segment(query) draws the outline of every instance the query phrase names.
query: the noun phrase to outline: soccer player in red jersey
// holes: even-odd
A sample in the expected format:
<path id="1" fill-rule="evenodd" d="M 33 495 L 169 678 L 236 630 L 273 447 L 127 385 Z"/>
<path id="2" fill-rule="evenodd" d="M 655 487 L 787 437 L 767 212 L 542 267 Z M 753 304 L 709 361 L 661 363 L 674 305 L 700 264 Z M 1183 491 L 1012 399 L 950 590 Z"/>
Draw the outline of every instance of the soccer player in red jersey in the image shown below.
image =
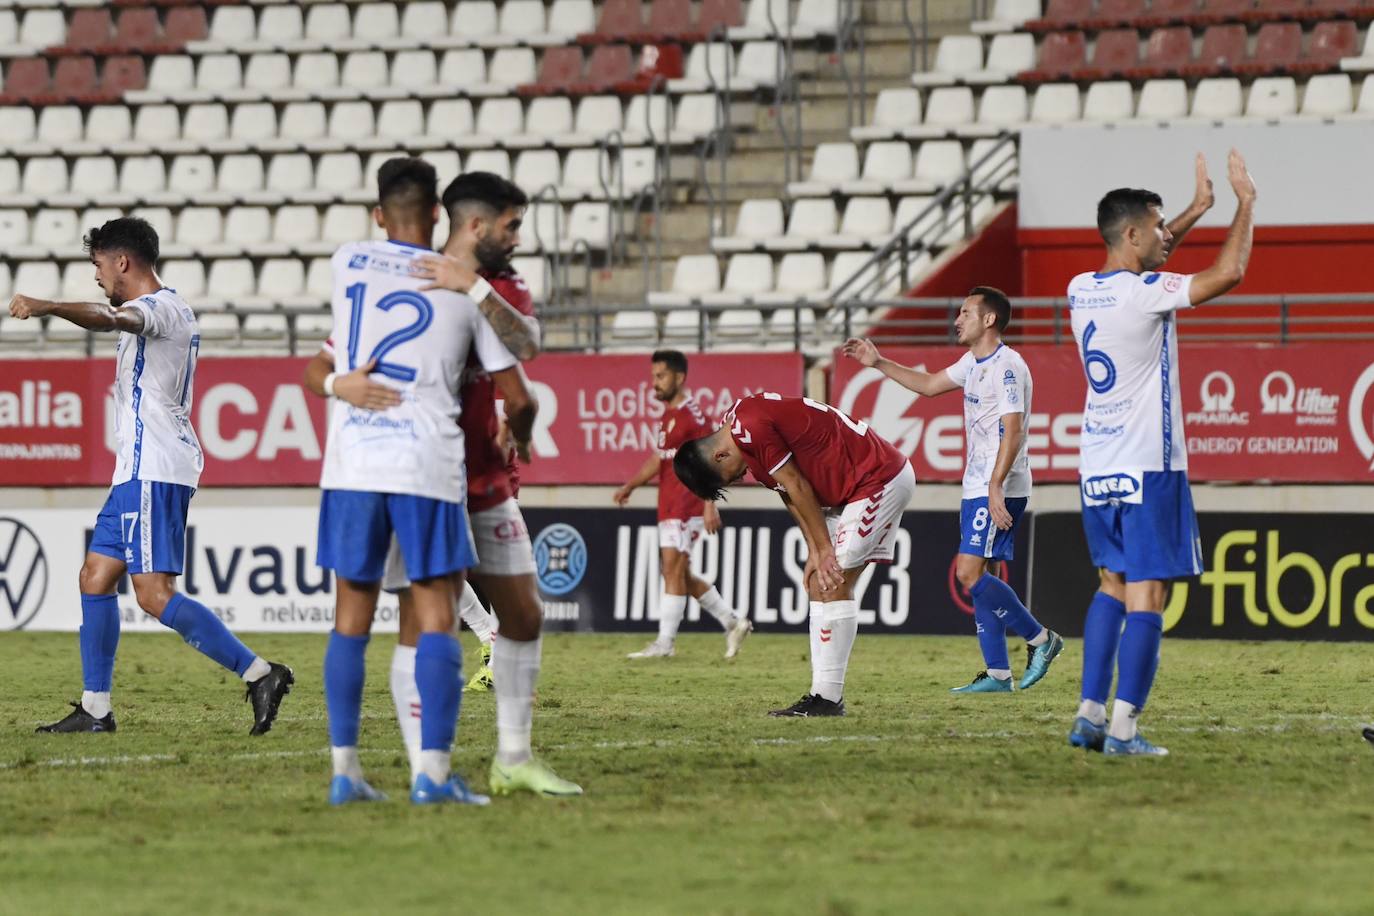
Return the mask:
<path id="1" fill-rule="evenodd" d="M 703 532 L 714 534 L 720 529 L 720 518 L 715 506 L 686 489 L 673 472 L 672 463 L 679 446 L 709 433 L 712 426 L 694 398 L 684 389 L 689 365 L 685 355 L 677 350 L 658 350 L 651 357 L 653 396 L 665 405 L 659 425 L 657 447 L 634 477 L 615 492 L 614 501 L 624 507 L 635 489 L 654 479 L 658 481 L 658 522 L 663 590 L 659 602 L 659 635 L 645 649 L 629 654 L 629 658 L 668 657 L 674 655 L 674 643 L 690 595 L 723 626 L 726 634 L 726 659 L 734 657 L 753 624 L 729 606 L 713 585 L 695 576 L 690 569 L 691 550 Z"/>
<path id="2" fill-rule="evenodd" d="M 500 423 L 495 408 L 495 383 L 486 373 L 469 365 L 462 382 L 460 427 L 464 430 L 470 521 L 479 559 L 471 576 L 491 601 L 501 625 L 501 640 L 493 643 L 490 658 L 497 703 L 498 749 L 491 768 L 490 786 L 494 795 L 521 790 L 547 796 L 581 795 L 580 787 L 559 777 L 532 755 L 530 744 L 533 696 L 542 657 L 542 602 L 538 593 L 531 541 L 515 499 L 519 485 L 514 456 L 529 461 L 529 423 L 517 423 L 510 393 L 503 391 L 511 426 Z M 449 288 L 472 296 L 505 345 L 518 359 L 530 359 L 539 352 L 539 328 L 528 289 L 508 261 L 519 242 L 519 232 L 527 198 L 517 186 L 492 173 L 474 172 L 458 176 L 445 190 L 442 200 L 453 228 L 442 253 L 419 259 L 432 288 Z M 414 680 L 415 650 L 414 623 L 406 613 L 408 582 L 393 545 L 383 586 L 402 595 L 401 631 L 392 665 L 391 684 L 398 719 L 414 769 L 419 752 L 419 699 Z M 317 393 L 330 392 L 358 406 L 382 409 L 380 386 L 368 380 L 369 365 L 325 382 L 334 361 L 328 344 L 307 369 L 307 385 Z M 460 616 L 488 643 L 495 628 L 469 588 L 460 601 Z"/>
<path id="3" fill-rule="evenodd" d="M 809 548 L 803 576 L 810 600 L 812 689 L 792 706 L 769 713 L 781 717 L 844 716 L 843 687 L 850 653 L 857 633 L 858 606 L 852 589 L 868 564 L 891 562 L 900 517 L 914 494 L 915 476 L 904 455 L 868 427 L 833 407 L 808 399 L 765 393 L 738 400 L 715 433 L 680 446 L 673 462 L 677 476 L 694 494 L 711 501 L 723 497 L 724 489 L 748 473 L 759 483 L 777 490 L 800 528 Z"/>

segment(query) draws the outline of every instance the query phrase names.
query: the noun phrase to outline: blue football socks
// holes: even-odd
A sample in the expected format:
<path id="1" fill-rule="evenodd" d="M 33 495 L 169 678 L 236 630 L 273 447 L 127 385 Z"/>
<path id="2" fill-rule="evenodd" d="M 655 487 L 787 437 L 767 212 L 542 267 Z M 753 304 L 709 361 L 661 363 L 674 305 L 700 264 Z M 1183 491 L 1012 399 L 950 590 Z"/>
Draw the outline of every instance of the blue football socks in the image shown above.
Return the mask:
<path id="1" fill-rule="evenodd" d="M 224 623 L 206 606 L 177 592 L 168 603 L 160 619 L 161 623 L 179 633 L 188 645 L 240 676 L 244 674 L 255 659 L 255 654 L 233 635 Z"/>
<path id="2" fill-rule="evenodd" d="M 347 636 L 331 631 L 324 659 L 323 676 L 331 747 L 356 747 L 358 739 L 365 672 L 365 656 L 370 636 Z"/>
<path id="3" fill-rule="evenodd" d="M 984 607 L 998 615 L 1006 629 L 1015 633 L 1023 639 L 1029 640 L 1037 636 L 1043 628 L 1019 599 L 1013 589 L 999 578 L 989 573 L 985 573 L 969 591 L 976 609 Z"/>
<path id="4" fill-rule="evenodd" d="M 456 639 L 450 633 L 422 633 L 417 640 L 415 667 L 415 680 L 421 703 L 421 751 L 433 750 L 446 752 L 450 750 L 455 736 L 460 705 L 462 681 L 462 662 L 461 649 Z"/>
<path id="5" fill-rule="evenodd" d="M 83 620 L 79 632 L 79 641 L 83 680 L 83 689 L 87 691 L 109 693 L 112 689 L 113 672 L 120 633 L 120 618 L 116 595 L 81 595 L 81 600 Z"/>
<path id="6" fill-rule="evenodd" d="M 1121 636 L 1118 654 L 1118 672 L 1117 699 L 1132 704 L 1137 710 L 1144 709 L 1157 671 L 1162 633 L 1162 615 L 1154 612 L 1137 611 L 1126 614 L 1125 626 Z"/>
<path id="7" fill-rule="evenodd" d="M 1098 590 L 1090 604 L 1084 623 L 1082 684 L 1081 699 L 1105 704 L 1110 691 L 1125 612 L 1124 603 Z"/>
<path id="8" fill-rule="evenodd" d="M 981 606 L 975 601 L 974 617 L 977 630 L 977 637 L 986 667 L 991 670 L 1010 670 L 1010 665 L 1003 622 L 993 611 Z"/>

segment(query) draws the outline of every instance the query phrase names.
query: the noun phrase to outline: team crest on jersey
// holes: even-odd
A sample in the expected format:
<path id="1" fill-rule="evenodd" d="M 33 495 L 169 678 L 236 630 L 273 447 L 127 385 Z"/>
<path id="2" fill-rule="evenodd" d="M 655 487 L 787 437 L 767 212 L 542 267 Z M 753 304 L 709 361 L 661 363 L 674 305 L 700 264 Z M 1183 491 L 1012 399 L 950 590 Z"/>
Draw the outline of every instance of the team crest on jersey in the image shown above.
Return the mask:
<path id="1" fill-rule="evenodd" d="M 362 269 L 368 264 L 368 255 L 364 254 L 356 254 L 351 257 L 348 265 L 349 269 Z"/>
<path id="2" fill-rule="evenodd" d="M 1182 285 L 1182 276 L 1175 273 L 1162 273 L 1161 275 L 1163 288 L 1170 293 L 1178 292 Z"/>

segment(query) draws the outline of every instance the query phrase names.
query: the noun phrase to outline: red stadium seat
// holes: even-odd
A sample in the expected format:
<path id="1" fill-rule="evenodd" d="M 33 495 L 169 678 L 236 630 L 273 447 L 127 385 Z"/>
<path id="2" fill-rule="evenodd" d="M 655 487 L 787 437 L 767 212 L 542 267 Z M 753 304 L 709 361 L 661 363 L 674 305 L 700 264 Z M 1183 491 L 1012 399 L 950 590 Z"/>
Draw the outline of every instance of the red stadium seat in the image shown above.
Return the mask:
<path id="1" fill-rule="evenodd" d="M 1141 66 L 1129 75 L 1135 78 L 1149 78 L 1182 73 L 1192 62 L 1192 30 L 1187 26 L 1174 26 L 1165 28 L 1159 28 L 1152 32 L 1146 44 L 1145 56 Z"/>
<path id="2" fill-rule="evenodd" d="M 7 104 L 21 103 L 34 98 L 47 95 L 51 90 L 51 74 L 48 62 L 45 58 L 20 58 L 12 61 L 7 68 L 4 96 Z"/>
<path id="3" fill-rule="evenodd" d="M 208 24 L 204 6 L 177 7 L 168 11 L 165 27 L 164 41 L 173 48 L 180 48 L 190 41 L 204 40 L 208 34 Z"/>
<path id="4" fill-rule="evenodd" d="M 690 0 L 654 0 L 650 9 L 647 23 L 644 32 L 630 37 L 636 43 L 652 43 L 685 38 L 695 34 Z"/>
<path id="5" fill-rule="evenodd" d="M 1249 75 L 1259 75 L 1278 72 L 1286 72 L 1296 64 L 1301 54 L 1302 42 L 1302 28 L 1297 22 L 1266 23 L 1259 30 L 1254 52 L 1250 58 L 1236 67 L 1237 72 Z"/>
<path id="6" fill-rule="evenodd" d="M 1031 31 L 1047 31 L 1072 27 L 1079 27 L 1085 22 L 1093 17 L 1093 0 L 1049 0 L 1043 17 L 1024 24 L 1024 28 Z"/>
<path id="7" fill-rule="evenodd" d="M 1168 25 L 1182 24 L 1191 20 L 1197 11 L 1199 0 L 1156 0 L 1151 5 L 1148 13 L 1137 20 L 1137 24 L 1142 27 L 1160 27 Z"/>
<path id="8" fill-rule="evenodd" d="M 1200 24 L 1216 23 L 1240 21 L 1253 11 L 1255 0 L 1202 0 L 1201 10 L 1193 18 Z"/>
<path id="9" fill-rule="evenodd" d="M 136 55 L 126 55 L 107 58 L 103 69 L 100 92 L 105 97 L 116 99 L 125 92 L 145 89 L 147 84 L 147 76 L 143 58 Z"/>
<path id="10" fill-rule="evenodd" d="M 162 43 L 162 28 L 155 9 L 149 8 L 135 8 L 123 11 L 120 16 L 113 43 L 114 47 L 120 50 L 139 49 L 157 49 Z"/>
<path id="11" fill-rule="evenodd" d="M 606 0 L 602 7 L 595 31 L 578 36 L 578 42 L 585 44 L 611 43 L 628 40 L 630 36 L 644 33 L 644 18 L 641 0 Z"/>
<path id="12" fill-rule="evenodd" d="M 1358 56 L 1358 34 L 1356 24 L 1348 20 L 1319 22 L 1314 28 L 1306 51 L 1294 69 L 1304 73 L 1315 73 L 1339 69 L 1341 58 Z"/>
<path id="13" fill-rule="evenodd" d="M 592 94 L 602 94 L 632 80 L 635 73 L 635 63 L 630 46 L 623 44 L 609 44 L 599 46 L 594 50 L 587 64 L 585 79 L 569 88 L 570 93 L 575 95 Z"/>
<path id="14" fill-rule="evenodd" d="M 1097 37 L 1091 66 L 1078 72 L 1075 78 L 1096 80 L 1119 77 L 1139 66 L 1139 34 L 1135 28 L 1124 28 L 1100 32 Z"/>
<path id="15" fill-rule="evenodd" d="M 583 67 L 583 53 L 580 47 L 573 46 L 546 48 L 542 59 L 536 83 L 519 87 L 517 91 L 522 95 L 538 95 L 561 94 L 567 91 L 582 79 Z"/>
<path id="16" fill-rule="evenodd" d="M 1052 32 L 1045 36 L 1040 46 L 1038 64 L 1035 70 L 1022 74 L 1022 78 L 1031 81 L 1049 81 L 1065 78 L 1071 73 L 1084 69 L 1086 65 L 1086 39 L 1084 33 L 1079 30 L 1069 32 Z"/>
<path id="17" fill-rule="evenodd" d="M 696 40 L 708 40 L 714 31 L 744 25 L 744 14 L 741 0 L 703 0 L 699 7 L 695 30 Z"/>
<path id="18" fill-rule="evenodd" d="M 614 87 L 616 92 L 622 94 L 642 94 L 650 91 L 668 80 L 680 78 L 684 75 L 684 58 L 681 46 L 674 44 L 650 45 L 642 47 L 636 72 L 631 80 L 618 84 Z"/>
<path id="19" fill-rule="evenodd" d="M 97 77 L 95 59 L 89 56 L 64 57 L 58 61 L 54 72 L 52 93 L 56 98 L 66 100 L 88 100 L 93 98 L 97 91 Z"/>
<path id="20" fill-rule="evenodd" d="M 1139 19 L 1146 15 L 1146 0 L 1100 0 L 1096 11 L 1088 20 L 1081 24 L 1083 28 L 1091 30 L 1100 30 L 1136 24 Z"/>
<path id="21" fill-rule="evenodd" d="M 1200 52 L 1195 62 L 1184 68 L 1184 74 L 1191 76 L 1203 76 L 1234 71 L 1246 58 L 1246 45 L 1247 35 L 1245 26 L 1240 24 L 1210 25 L 1204 33 Z"/>
<path id="22" fill-rule="evenodd" d="M 1256 21 L 1278 21 L 1296 19 L 1300 18 L 1308 9 L 1310 5 L 1310 0 L 1257 0 L 1256 9 L 1248 14 L 1247 18 Z"/>
<path id="23" fill-rule="evenodd" d="M 103 8 L 83 8 L 75 10 L 68 24 L 66 40 L 58 53 L 73 53 L 90 52 L 109 45 L 113 31 L 113 27 L 110 12 Z"/>

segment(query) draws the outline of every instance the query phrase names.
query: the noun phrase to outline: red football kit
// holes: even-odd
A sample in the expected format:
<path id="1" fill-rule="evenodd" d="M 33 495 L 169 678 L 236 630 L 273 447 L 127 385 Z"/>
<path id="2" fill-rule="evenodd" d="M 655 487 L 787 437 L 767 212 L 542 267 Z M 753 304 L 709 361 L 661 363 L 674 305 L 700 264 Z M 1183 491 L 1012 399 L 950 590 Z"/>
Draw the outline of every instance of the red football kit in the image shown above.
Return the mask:
<path id="1" fill-rule="evenodd" d="M 681 483 L 673 469 L 673 460 L 679 448 L 686 443 L 710 434 L 714 429 L 695 400 L 689 394 L 677 408 L 666 407 L 660 422 L 658 433 L 659 470 L 658 485 L 658 520 L 686 520 L 703 516 L 705 501 L 696 496 Z"/>

